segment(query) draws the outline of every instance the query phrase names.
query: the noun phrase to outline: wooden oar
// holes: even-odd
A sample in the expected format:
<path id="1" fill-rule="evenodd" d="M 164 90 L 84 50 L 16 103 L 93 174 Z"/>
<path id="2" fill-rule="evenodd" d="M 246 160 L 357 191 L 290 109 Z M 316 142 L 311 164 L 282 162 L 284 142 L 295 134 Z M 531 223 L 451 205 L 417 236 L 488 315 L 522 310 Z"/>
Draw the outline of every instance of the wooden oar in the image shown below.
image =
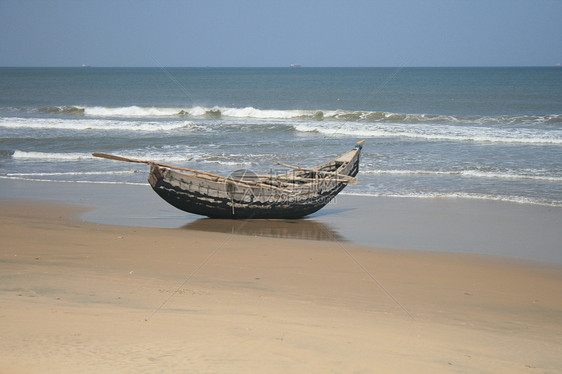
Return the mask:
<path id="1" fill-rule="evenodd" d="M 215 178 L 223 180 L 226 182 L 229 178 L 222 176 L 214 174 L 193 169 L 169 165 L 151 161 L 136 159 L 128 158 L 120 156 L 102 153 L 93 153 L 92 155 L 95 157 L 105 158 L 107 159 L 119 161 L 137 163 L 142 163 L 150 165 L 155 165 L 160 166 L 166 168 L 178 170 L 191 172 L 197 174 L 204 175 Z M 294 193 L 292 191 L 263 183 L 259 182 L 251 182 L 252 184 L 243 181 L 238 179 L 230 179 L 234 182 L 246 187 L 258 187 L 268 188 L 281 191 L 287 193 Z"/>
<path id="2" fill-rule="evenodd" d="M 142 163 L 150 165 L 154 164 L 162 167 L 179 170 L 186 171 L 198 174 L 206 175 L 215 178 L 226 179 L 225 177 L 205 172 L 187 168 L 169 165 L 151 161 L 135 159 L 114 155 L 102 153 L 93 153 L 92 156 L 97 157 L 120 161 L 138 163 Z"/>

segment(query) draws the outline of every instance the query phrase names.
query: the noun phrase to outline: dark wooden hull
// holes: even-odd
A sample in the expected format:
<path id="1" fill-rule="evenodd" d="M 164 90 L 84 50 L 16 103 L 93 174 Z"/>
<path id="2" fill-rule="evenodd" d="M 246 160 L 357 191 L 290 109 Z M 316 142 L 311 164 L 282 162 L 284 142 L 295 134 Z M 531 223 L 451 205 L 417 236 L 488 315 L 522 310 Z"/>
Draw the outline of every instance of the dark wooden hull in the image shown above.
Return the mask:
<path id="1" fill-rule="evenodd" d="M 293 183 L 286 182 L 268 185 L 264 183 L 255 184 L 250 181 L 242 181 L 181 172 L 153 164 L 149 176 L 149 183 L 157 194 L 170 204 L 179 209 L 191 213 L 214 218 L 239 219 L 276 219 L 280 218 L 289 219 L 299 218 L 314 213 L 330 202 L 347 184 L 336 177 L 320 178 L 312 182 L 302 183 L 297 181 L 304 176 L 310 175 L 310 171 L 292 172 L 297 182 Z M 329 171 L 332 164 L 337 175 L 355 177 L 359 169 L 359 158 L 361 150 L 361 144 L 333 160 L 318 166 L 316 170 L 324 170 Z"/>

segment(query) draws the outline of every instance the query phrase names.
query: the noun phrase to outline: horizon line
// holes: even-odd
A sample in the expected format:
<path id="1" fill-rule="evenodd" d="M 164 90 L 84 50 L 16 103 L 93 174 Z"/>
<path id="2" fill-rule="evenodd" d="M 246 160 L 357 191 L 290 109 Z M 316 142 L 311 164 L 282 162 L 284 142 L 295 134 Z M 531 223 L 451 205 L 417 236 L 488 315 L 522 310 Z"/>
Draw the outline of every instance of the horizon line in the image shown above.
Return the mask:
<path id="1" fill-rule="evenodd" d="M 232 69 L 252 69 L 285 68 L 295 70 L 314 68 L 527 68 L 550 67 L 562 67 L 561 63 L 550 65 L 428 65 L 406 66 L 393 66 L 389 65 L 373 66 L 306 66 L 302 65 L 296 66 L 287 65 L 271 66 L 214 66 L 210 65 L 198 66 L 164 66 L 167 68 L 183 68 L 206 69 L 219 69 L 223 68 Z M 161 68 L 160 66 L 150 65 L 144 65 L 130 66 L 120 65 L 110 66 L 112 65 L 102 66 L 82 64 L 83 65 L 1 65 L 0 68 L 78 68 L 82 69 L 97 68 Z"/>

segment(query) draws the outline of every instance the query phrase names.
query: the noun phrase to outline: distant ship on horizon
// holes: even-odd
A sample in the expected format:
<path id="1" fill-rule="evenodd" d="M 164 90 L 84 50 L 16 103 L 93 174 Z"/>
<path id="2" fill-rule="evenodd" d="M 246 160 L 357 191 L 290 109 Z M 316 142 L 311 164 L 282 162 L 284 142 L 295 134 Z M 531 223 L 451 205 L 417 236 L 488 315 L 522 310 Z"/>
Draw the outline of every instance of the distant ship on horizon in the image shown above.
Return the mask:
<path id="1" fill-rule="evenodd" d="M 301 64 L 290 64 L 290 67 L 293 68 L 297 68 L 301 67 Z"/>

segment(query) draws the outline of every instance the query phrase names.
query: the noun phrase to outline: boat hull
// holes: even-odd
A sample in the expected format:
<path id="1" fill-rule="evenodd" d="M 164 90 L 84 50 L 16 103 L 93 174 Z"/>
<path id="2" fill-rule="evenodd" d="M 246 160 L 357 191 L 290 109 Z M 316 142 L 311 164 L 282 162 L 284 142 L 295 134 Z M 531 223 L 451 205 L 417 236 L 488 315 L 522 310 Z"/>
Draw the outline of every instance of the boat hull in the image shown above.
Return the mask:
<path id="1" fill-rule="evenodd" d="M 334 177 L 321 179 L 311 182 L 303 183 L 268 185 L 245 180 L 243 181 L 181 172 L 153 164 L 150 173 L 148 181 L 156 193 L 167 202 L 177 208 L 184 211 L 213 218 L 240 219 L 271 219 L 278 218 L 291 219 L 303 217 L 317 211 L 328 204 L 348 184 Z M 340 165 L 336 170 L 338 175 L 353 177 L 358 173 L 361 147 L 359 146 L 332 161 Z M 307 173 L 303 172 L 299 174 L 293 174 L 296 180 Z M 327 168 L 329 162 L 318 167 Z"/>

